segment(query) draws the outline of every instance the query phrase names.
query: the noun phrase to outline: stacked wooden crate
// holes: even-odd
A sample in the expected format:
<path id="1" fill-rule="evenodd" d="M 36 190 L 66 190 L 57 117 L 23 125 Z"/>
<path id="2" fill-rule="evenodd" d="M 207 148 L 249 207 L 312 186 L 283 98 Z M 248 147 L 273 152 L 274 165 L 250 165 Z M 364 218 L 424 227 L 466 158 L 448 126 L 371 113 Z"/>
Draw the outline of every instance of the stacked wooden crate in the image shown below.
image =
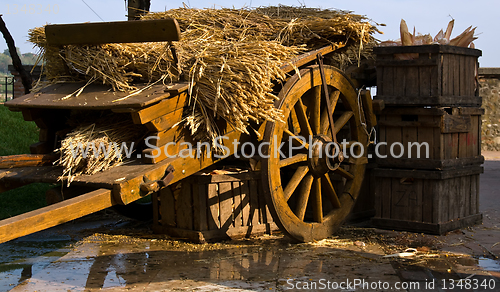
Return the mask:
<path id="1" fill-rule="evenodd" d="M 481 50 L 440 45 L 427 45 L 425 46 L 391 47 L 381 47 L 373 49 L 377 59 L 377 95 L 375 99 L 383 100 L 386 106 L 379 118 L 377 169 L 373 171 L 375 186 L 376 216 L 371 220 L 374 226 L 384 228 L 441 234 L 451 230 L 479 223 L 483 220 L 479 208 L 479 174 L 483 172 L 482 164 L 484 159 L 481 155 L 481 115 L 485 112 L 481 107 L 481 98 L 478 94 L 476 74 Z"/>

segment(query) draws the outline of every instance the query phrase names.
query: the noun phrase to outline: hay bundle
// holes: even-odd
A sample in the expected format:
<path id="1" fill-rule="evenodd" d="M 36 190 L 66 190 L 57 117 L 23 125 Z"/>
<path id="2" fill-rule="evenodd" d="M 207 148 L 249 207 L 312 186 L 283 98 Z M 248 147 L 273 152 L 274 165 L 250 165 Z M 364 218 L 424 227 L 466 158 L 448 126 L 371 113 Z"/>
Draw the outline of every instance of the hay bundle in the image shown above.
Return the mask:
<path id="1" fill-rule="evenodd" d="M 54 163 L 63 167 L 63 172 L 58 180 L 66 180 L 68 187 L 78 175 L 91 175 L 121 164 L 127 158 L 127 154 L 131 154 L 137 143 L 143 135 L 137 125 L 133 125 L 131 121 L 120 120 L 115 117 L 105 117 L 98 120 L 94 123 L 83 123 L 78 126 L 68 134 L 61 142 L 61 146 L 58 151 L 61 158 Z"/>
<path id="2" fill-rule="evenodd" d="M 40 48 L 45 60 L 44 71 L 49 83 L 79 81 L 93 81 L 111 85 L 114 90 L 123 91 L 135 90 L 138 83 L 175 82 L 182 79 L 190 81 L 195 85 L 190 91 L 190 110 L 184 121 L 195 139 L 212 141 L 220 135 L 216 125 L 218 119 L 222 119 L 235 129 L 247 133 L 249 122 L 281 121 L 281 112 L 274 108 L 275 96 L 272 91 L 276 83 L 286 79 L 286 73 L 279 68 L 300 53 L 330 44 L 340 48 L 330 62 L 341 68 L 367 54 L 375 42 L 372 34 L 378 30 L 365 17 L 342 11 L 280 6 L 251 9 L 198 9 L 182 8 L 144 15 L 144 19 L 176 18 L 182 30 L 181 40 L 175 44 L 179 60 L 179 67 L 175 64 L 169 43 L 108 44 L 88 46 L 66 46 L 61 49 L 48 46 L 43 27 L 30 30 L 30 41 Z M 127 141 L 123 132 L 105 129 L 106 135 L 94 136 L 100 131 L 88 126 L 77 129 L 63 141 L 61 164 L 65 166 L 65 175 L 90 174 L 117 164 L 120 160 L 112 159 L 94 161 L 72 160 L 68 151 L 69 142 L 105 139 L 109 142 Z"/>
<path id="3" fill-rule="evenodd" d="M 346 11 L 325 10 L 312 8 L 279 6 L 253 9 L 198 9 L 182 8 L 144 15 L 144 19 L 174 18 L 178 20 L 182 33 L 181 41 L 175 44 L 180 60 L 180 73 L 176 68 L 168 43 L 110 44 L 95 46 L 66 46 L 60 54 L 58 50 L 47 45 L 43 28 L 32 29 L 29 40 L 42 49 L 46 63 L 45 72 L 50 82 L 59 82 L 94 79 L 112 86 L 114 90 L 126 91 L 135 89 L 136 82 L 177 81 L 182 77 L 196 82 L 191 95 L 192 112 L 186 119 L 186 123 L 195 137 L 203 140 L 216 138 L 218 134 L 214 121 L 220 117 L 240 132 L 247 132 L 248 121 L 280 120 L 280 113 L 273 108 L 272 81 L 284 80 L 285 73 L 280 70 L 281 65 L 305 50 L 310 50 L 329 44 L 346 47 L 338 55 L 343 57 L 336 58 L 341 65 L 358 57 L 354 49 L 375 43 L 372 34 L 378 30 L 363 17 Z M 69 76 L 65 66 L 71 70 Z"/>

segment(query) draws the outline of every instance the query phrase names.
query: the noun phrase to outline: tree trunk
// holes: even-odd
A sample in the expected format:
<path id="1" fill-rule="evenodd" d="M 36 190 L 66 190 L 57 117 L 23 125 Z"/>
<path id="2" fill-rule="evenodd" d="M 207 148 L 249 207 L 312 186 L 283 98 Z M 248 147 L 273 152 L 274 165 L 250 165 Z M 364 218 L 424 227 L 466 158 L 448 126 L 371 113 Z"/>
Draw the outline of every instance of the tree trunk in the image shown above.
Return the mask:
<path id="1" fill-rule="evenodd" d="M 32 85 L 32 78 L 29 72 L 26 71 L 23 66 L 20 58 L 17 52 L 14 41 L 10 33 L 7 28 L 5 23 L 0 14 L 0 31 L 2 32 L 3 36 L 7 43 L 14 67 L 20 75 L 23 85 L 25 89 L 25 94 L 28 94 L 30 92 Z"/>

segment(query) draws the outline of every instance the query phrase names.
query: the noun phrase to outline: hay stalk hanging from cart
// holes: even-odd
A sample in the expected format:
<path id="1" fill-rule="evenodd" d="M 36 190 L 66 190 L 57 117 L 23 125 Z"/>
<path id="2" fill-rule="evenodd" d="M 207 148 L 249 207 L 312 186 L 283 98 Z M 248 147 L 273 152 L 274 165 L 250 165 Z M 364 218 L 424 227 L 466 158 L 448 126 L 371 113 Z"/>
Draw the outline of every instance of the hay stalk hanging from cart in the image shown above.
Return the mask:
<path id="1" fill-rule="evenodd" d="M 195 144 L 200 139 L 213 142 L 215 137 L 225 135 L 219 142 L 232 154 L 240 149 L 234 147 L 234 141 L 249 142 L 270 154 L 277 143 L 291 141 L 295 147 L 278 155 L 268 155 L 260 158 L 263 185 L 273 217 L 283 231 L 300 241 L 309 241 L 326 237 L 341 224 L 353 205 L 363 179 L 366 156 L 329 158 L 331 143 L 347 142 L 346 146 L 361 155 L 361 149 L 355 143 L 366 147 L 368 139 L 364 124 L 366 119 L 357 93 L 349 78 L 329 64 L 344 65 L 345 59 L 359 53 L 353 48 L 370 40 L 374 28 L 358 16 L 337 12 L 333 18 L 325 18 L 326 10 L 308 10 L 302 21 L 289 19 L 301 12 L 295 8 L 281 9 L 286 16 L 272 15 L 275 10 L 268 8 L 254 11 L 177 9 L 161 14 L 149 14 L 140 21 L 46 26 L 44 34 L 42 30 L 33 30 L 30 37 L 45 49 L 49 79 L 53 84 L 6 104 L 13 110 L 22 110 L 25 119 L 35 121 L 41 130 L 41 141 L 32 147 L 32 154 L 49 154 L 77 127 L 111 117 L 128 121 L 141 139 L 130 162 L 93 174 L 84 174 L 74 177 L 70 188 L 88 188 L 90 192 L 32 212 L 0 222 L 0 241 L 5 241 L 74 219 L 117 204 L 126 205 L 176 182 L 221 160 L 213 156 L 197 158 L 197 149 L 181 150 L 182 142 Z M 63 171 L 58 165 L 10 169 L 0 173 L 0 190 L 4 190 L 32 182 L 57 182 Z M 164 149 L 170 143 L 169 154 L 192 150 L 192 155 L 169 157 Z M 363 95 L 369 121 L 369 96 Z M 328 20 L 331 26 L 325 37 L 319 37 L 328 27 Z M 154 63 L 148 63 L 148 53 L 154 55 Z M 145 144 L 144 137 L 157 136 Z M 77 83 L 67 83 L 82 78 L 87 80 Z M 236 23 L 236 29 L 223 29 Z M 219 32 L 213 33 L 214 28 L 222 26 Z M 149 82 L 142 85 L 134 81 Z"/>

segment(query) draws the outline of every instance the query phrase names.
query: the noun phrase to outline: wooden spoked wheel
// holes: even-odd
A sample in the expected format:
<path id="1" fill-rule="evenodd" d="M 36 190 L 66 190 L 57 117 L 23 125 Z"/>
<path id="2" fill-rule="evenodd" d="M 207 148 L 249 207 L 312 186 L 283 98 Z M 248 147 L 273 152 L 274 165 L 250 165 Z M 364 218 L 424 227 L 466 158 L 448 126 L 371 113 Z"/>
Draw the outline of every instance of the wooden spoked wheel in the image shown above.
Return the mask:
<path id="1" fill-rule="evenodd" d="M 356 91 L 346 77 L 334 67 L 324 65 L 324 70 L 333 117 L 335 137 L 332 137 L 325 98 L 322 94 L 323 90 L 319 66 L 311 66 L 301 70 L 287 81 L 281 90 L 276 106 L 283 111 L 284 122 L 267 123 L 264 139 L 265 156 L 262 162 L 262 173 L 263 187 L 271 213 L 279 228 L 297 241 L 306 242 L 322 239 L 332 234 L 340 225 L 350 212 L 358 195 L 365 172 L 367 136 L 362 124 Z M 334 155 L 334 140 L 345 155 Z"/>

